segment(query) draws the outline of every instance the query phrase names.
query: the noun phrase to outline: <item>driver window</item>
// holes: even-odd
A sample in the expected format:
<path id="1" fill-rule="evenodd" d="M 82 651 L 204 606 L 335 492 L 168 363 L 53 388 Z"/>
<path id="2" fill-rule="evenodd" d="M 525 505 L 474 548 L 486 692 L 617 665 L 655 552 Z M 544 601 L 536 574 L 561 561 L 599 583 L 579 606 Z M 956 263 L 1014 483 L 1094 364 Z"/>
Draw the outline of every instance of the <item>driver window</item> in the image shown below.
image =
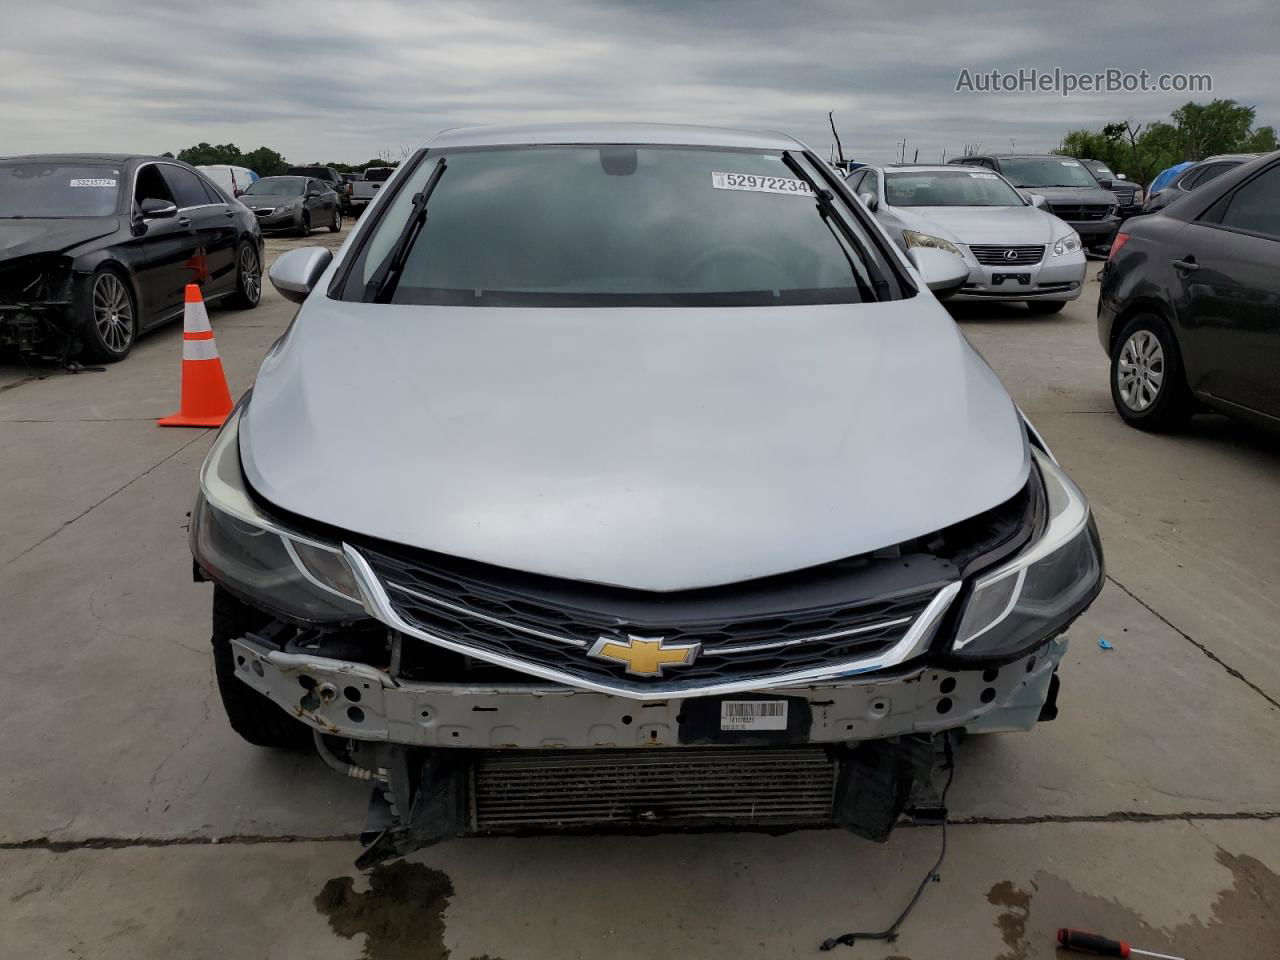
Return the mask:
<path id="1" fill-rule="evenodd" d="M 151 199 L 161 200 L 167 203 L 175 203 L 174 199 L 157 166 L 150 164 L 139 168 L 137 175 L 134 201 L 139 207 L 144 200 Z"/>

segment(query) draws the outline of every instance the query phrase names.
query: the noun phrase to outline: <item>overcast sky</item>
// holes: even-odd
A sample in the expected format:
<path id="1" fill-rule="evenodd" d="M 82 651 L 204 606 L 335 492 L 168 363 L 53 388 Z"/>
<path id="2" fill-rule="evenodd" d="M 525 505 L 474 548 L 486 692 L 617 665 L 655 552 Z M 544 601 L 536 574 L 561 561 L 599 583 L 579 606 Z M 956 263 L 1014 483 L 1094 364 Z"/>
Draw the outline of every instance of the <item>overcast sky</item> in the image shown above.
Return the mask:
<path id="1" fill-rule="evenodd" d="M 1084 73 L 1107 69 L 1211 73 L 1213 94 L 1257 106 L 1260 122 L 1280 126 L 1280 4 L 1273 0 L 1078 3 L 1016 4 L 983 0 L 858 3 L 835 0 L 530 0 L 291 2 L 218 0 L 120 3 L 0 0 L 0 155 L 54 150 L 173 151 L 200 141 L 274 147 L 294 162 L 366 160 L 384 151 L 398 157 L 441 128 L 463 125 L 579 119 L 676 121 L 780 130 L 799 136 L 826 156 L 831 140 L 824 115 L 834 108 L 847 153 L 872 162 L 890 160 L 903 137 L 924 162 L 981 141 L 989 149 L 1049 149 L 1066 130 L 1116 119 L 1158 120 L 1191 95 L 1000 95 L 954 92 L 958 73 L 1035 67 Z"/>

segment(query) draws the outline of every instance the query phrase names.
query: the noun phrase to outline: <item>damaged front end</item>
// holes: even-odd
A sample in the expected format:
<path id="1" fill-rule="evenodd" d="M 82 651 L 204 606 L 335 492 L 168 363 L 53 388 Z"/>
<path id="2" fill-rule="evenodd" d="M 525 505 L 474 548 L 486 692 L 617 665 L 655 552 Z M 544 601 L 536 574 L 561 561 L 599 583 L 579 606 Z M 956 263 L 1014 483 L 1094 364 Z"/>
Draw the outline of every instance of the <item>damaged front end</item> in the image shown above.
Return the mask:
<path id="1" fill-rule="evenodd" d="M 239 461 L 237 409 L 206 458 L 190 532 L 197 573 L 257 613 L 260 626 L 226 637 L 233 678 L 313 730 L 321 756 L 336 770 L 374 784 L 360 865 L 367 866 L 455 835 L 731 828 L 775 831 L 833 824 L 881 841 L 905 811 L 926 820 L 943 816 L 933 785 L 948 731 L 1021 731 L 1054 716 L 1065 630 L 1102 588 L 1102 555 L 1086 503 L 1047 452 L 1037 449 L 1025 489 L 990 511 L 918 540 L 793 574 L 679 594 L 655 594 L 531 576 L 343 534 L 265 507 L 247 486 Z M 681 663 L 665 676 L 658 654 Z"/>
<path id="2" fill-rule="evenodd" d="M 75 316 L 73 304 L 73 276 L 70 258 L 57 254 L 37 254 L 0 262 L 0 348 L 15 349 L 24 357 L 65 362 L 74 344 L 75 332 Z"/>

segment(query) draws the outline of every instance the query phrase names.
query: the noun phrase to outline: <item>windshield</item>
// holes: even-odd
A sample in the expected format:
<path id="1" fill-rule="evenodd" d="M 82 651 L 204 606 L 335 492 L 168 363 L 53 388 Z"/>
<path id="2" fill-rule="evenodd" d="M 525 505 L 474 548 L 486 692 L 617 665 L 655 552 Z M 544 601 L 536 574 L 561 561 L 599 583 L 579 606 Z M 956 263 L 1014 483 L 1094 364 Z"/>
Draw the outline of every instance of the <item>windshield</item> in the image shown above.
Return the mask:
<path id="1" fill-rule="evenodd" d="M 888 205 L 910 207 L 941 206 L 1025 206 L 1024 200 L 998 174 L 982 171 L 957 170 L 940 172 L 885 172 L 885 197 Z"/>
<path id="2" fill-rule="evenodd" d="M 71 218 L 108 216 L 115 213 L 122 178 L 120 169 L 114 166 L 40 161 L 0 162 L 0 218 Z"/>
<path id="3" fill-rule="evenodd" d="M 1098 187 L 1097 181 L 1077 160 L 1066 158 L 1022 158 L 1008 159 L 1000 158 L 999 163 L 1001 173 L 1017 187 Z"/>
<path id="4" fill-rule="evenodd" d="M 257 179 L 245 190 L 245 195 L 269 195 L 302 196 L 305 190 L 306 178 L 300 177 L 271 177 Z"/>
<path id="5" fill-rule="evenodd" d="M 879 277 L 865 252 L 870 244 L 853 220 L 856 247 L 820 209 L 808 186 L 786 164 L 781 153 L 746 152 L 685 147 L 559 146 L 459 150 L 443 155 L 446 164 L 428 201 L 425 224 L 405 253 L 390 302 L 484 306 L 761 305 L 848 302 L 870 299 Z M 355 259 L 343 296 L 353 300 L 370 300 L 380 274 L 385 275 L 418 195 L 440 162 L 435 154 L 420 161 L 397 189 L 394 200 Z"/>

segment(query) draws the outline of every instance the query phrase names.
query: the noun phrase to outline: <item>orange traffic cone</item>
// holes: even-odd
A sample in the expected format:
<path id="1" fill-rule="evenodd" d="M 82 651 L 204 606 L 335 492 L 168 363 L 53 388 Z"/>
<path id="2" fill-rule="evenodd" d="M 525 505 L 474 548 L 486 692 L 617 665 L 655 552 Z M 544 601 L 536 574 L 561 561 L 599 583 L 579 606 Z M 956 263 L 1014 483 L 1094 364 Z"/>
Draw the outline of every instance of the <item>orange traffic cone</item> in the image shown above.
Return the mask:
<path id="1" fill-rule="evenodd" d="M 159 426 L 217 427 L 222 425 L 232 409 L 232 401 L 199 287 L 189 283 L 185 289 L 184 329 L 180 411 L 156 421 Z"/>

